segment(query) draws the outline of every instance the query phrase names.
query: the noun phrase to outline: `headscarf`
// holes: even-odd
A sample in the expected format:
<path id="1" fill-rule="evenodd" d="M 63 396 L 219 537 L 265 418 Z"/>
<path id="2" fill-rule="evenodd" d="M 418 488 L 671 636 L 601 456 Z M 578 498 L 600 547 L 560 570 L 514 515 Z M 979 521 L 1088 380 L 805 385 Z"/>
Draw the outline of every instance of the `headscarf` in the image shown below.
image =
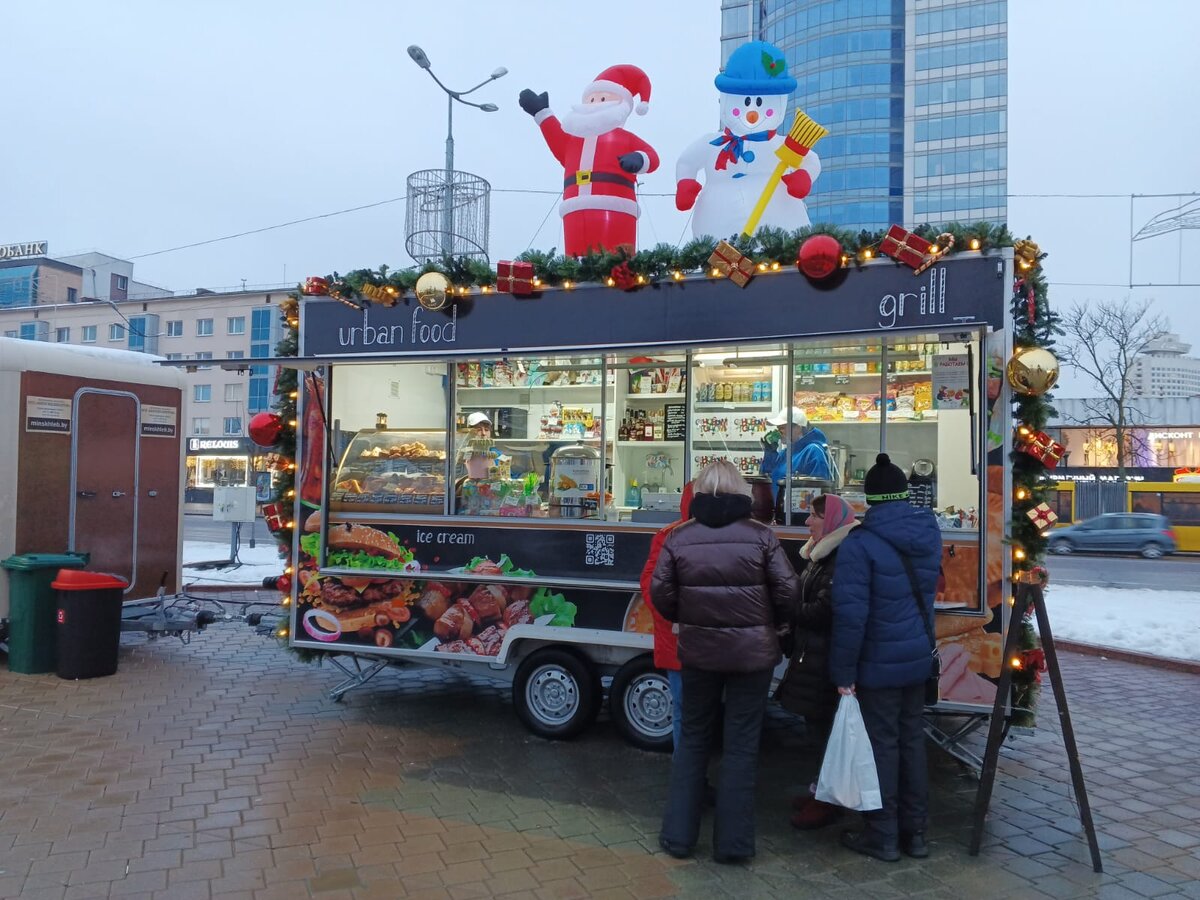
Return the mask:
<path id="1" fill-rule="evenodd" d="M 846 501 L 836 494 L 824 494 L 817 498 L 814 504 L 823 504 L 823 519 L 813 527 L 812 539 L 814 544 L 822 539 L 855 520 L 856 516 L 855 511 Z"/>

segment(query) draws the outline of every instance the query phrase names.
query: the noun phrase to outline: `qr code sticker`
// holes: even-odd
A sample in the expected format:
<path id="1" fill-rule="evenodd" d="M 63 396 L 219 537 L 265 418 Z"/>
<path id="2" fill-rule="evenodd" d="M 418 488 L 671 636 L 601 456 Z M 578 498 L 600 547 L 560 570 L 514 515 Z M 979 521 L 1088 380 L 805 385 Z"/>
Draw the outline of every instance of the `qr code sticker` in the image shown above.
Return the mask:
<path id="1" fill-rule="evenodd" d="M 615 536 L 611 534 L 586 534 L 586 547 L 585 564 L 591 566 L 613 566 L 615 562 Z"/>

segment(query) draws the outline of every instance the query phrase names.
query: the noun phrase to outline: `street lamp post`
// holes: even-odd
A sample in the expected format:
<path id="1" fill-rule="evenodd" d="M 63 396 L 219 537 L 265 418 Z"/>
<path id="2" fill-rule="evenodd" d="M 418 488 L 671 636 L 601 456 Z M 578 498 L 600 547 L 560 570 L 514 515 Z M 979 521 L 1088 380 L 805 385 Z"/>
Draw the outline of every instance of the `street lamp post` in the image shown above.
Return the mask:
<path id="1" fill-rule="evenodd" d="M 505 67 L 497 67 L 486 80 L 465 91 L 453 91 L 441 82 L 432 70 L 430 60 L 422 49 L 415 44 L 407 48 L 408 55 L 420 68 L 424 69 L 448 97 L 448 121 L 445 156 L 445 192 L 442 225 L 442 254 L 445 259 L 452 258 L 454 223 L 453 215 L 454 199 L 454 143 L 452 130 L 453 118 L 453 106 L 456 101 L 486 112 L 495 112 L 499 107 L 491 103 L 477 103 L 462 99 L 467 95 L 508 73 Z"/>

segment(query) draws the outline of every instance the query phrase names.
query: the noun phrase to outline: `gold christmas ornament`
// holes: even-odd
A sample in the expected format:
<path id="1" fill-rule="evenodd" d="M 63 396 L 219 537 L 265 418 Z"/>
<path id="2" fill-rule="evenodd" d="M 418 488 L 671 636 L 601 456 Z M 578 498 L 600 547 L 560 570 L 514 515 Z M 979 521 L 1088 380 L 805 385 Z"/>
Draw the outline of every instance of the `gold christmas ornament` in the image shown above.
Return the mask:
<path id="1" fill-rule="evenodd" d="M 1020 267 L 1026 269 L 1036 265 L 1040 254 L 1040 249 L 1036 243 L 1030 240 L 1024 239 L 1019 239 L 1013 242 L 1014 255 Z"/>
<path id="2" fill-rule="evenodd" d="M 1018 348 L 1007 364 L 1006 369 L 1007 380 L 1012 388 L 1019 393 L 1028 396 L 1041 396 L 1053 388 L 1059 377 L 1059 363 L 1056 357 L 1048 350 L 1036 347 Z"/>
<path id="3" fill-rule="evenodd" d="M 446 304 L 450 286 L 448 278 L 443 274 L 436 272 L 429 272 L 420 276 L 415 286 L 415 294 L 421 306 L 431 310 L 437 310 L 443 308 Z"/>

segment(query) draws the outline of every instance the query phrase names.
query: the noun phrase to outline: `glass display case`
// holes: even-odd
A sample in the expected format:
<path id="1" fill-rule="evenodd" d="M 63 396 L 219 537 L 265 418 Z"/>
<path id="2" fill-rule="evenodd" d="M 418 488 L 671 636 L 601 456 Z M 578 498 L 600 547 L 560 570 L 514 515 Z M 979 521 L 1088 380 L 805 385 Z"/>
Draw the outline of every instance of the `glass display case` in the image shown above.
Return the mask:
<path id="1" fill-rule="evenodd" d="M 391 512 L 443 514 L 445 505 L 446 446 L 444 432 L 412 429 L 364 429 L 355 433 L 342 456 L 330 493 L 330 509 L 334 512 Z"/>

